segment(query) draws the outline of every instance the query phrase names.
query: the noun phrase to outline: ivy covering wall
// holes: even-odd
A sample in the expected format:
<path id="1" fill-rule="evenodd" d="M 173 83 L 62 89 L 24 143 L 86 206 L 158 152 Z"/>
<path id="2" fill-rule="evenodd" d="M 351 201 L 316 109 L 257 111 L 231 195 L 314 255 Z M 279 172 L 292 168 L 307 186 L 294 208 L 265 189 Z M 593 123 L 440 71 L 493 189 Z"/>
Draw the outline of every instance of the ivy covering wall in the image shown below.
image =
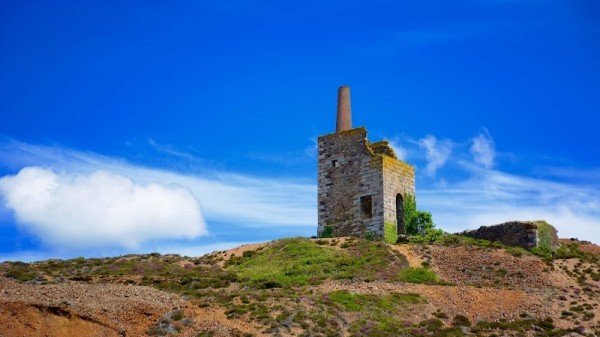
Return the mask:
<path id="1" fill-rule="evenodd" d="M 538 238 L 539 239 L 538 243 L 538 247 L 551 249 L 555 248 L 556 236 L 556 229 L 545 221 L 537 221 L 536 224 L 537 224 Z"/>
<path id="2" fill-rule="evenodd" d="M 385 222 L 384 225 L 384 241 L 385 241 L 392 244 L 396 243 L 398 236 L 397 224 L 395 223 L 389 222 Z"/>

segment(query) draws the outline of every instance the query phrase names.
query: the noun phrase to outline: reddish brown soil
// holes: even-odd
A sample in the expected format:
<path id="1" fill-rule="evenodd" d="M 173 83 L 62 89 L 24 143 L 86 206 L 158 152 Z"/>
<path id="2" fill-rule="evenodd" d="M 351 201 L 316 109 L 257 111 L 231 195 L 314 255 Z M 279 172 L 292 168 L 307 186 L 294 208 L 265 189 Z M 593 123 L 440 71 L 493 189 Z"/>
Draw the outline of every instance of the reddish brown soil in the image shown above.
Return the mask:
<path id="1" fill-rule="evenodd" d="M 430 257 L 432 261 L 432 266 L 444 280 L 461 285 L 492 286 L 505 286 L 521 288 L 548 288 L 553 285 L 546 275 L 550 268 L 536 256 L 523 256 L 517 257 L 507 254 L 504 250 L 476 247 L 443 247 L 431 246 L 428 250 L 421 253 Z"/>

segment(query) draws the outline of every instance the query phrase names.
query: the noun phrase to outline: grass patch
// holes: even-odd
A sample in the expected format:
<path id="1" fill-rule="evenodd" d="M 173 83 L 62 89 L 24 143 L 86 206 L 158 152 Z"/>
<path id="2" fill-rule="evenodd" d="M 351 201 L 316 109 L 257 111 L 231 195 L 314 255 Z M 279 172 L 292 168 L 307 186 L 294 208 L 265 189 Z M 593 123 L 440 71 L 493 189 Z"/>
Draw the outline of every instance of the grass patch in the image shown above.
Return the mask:
<path id="1" fill-rule="evenodd" d="M 402 269 L 398 275 L 398 280 L 403 282 L 423 284 L 435 284 L 439 283 L 437 275 L 431 270 L 427 268 L 423 267 L 409 267 Z"/>
<path id="2" fill-rule="evenodd" d="M 129 255 L 111 258 L 99 258 L 87 259 L 79 258 L 68 260 L 52 260 L 30 263 L 15 262 L 2 264 L 1 269 L 6 277 L 10 277 L 20 281 L 45 280 L 46 283 L 59 282 L 66 279 L 88 283 L 102 283 L 107 282 L 146 285 L 195 297 L 199 289 L 228 287 L 231 282 L 236 281 L 236 274 L 223 270 L 216 265 L 211 256 L 192 259 L 174 255 L 161 255 L 153 253 L 142 255 Z"/>
<path id="3" fill-rule="evenodd" d="M 357 244 L 348 246 L 343 250 L 334 249 L 326 245 L 320 245 L 318 241 L 302 238 L 292 238 L 275 241 L 264 249 L 245 256 L 232 258 L 226 262 L 226 269 L 237 274 L 240 281 L 251 284 L 260 288 L 273 288 L 317 284 L 328 278 L 343 279 L 347 278 L 372 279 L 381 277 L 385 278 L 385 273 L 395 269 L 399 270 L 405 260 L 401 261 L 391 253 L 385 244 L 369 242 L 361 239 Z"/>
<path id="4" fill-rule="evenodd" d="M 241 280 L 248 281 L 266 288 L 275 288 L 280 286 L 314 284 L 328 276 L 338 274 L 347 266 L 352 263 L 347 253 L 335 250 L 311 240 L 298 238 L 280 240 L 257 253 L 243 257 L 230 259 L 226 265 L 227 269 L 236 272 Z"/>
<path id="5" fill-rule="evenodd" d="M 10 269 L 5 273 L 5 276 L 24 282 L 31 281 L 37 279 L 39 275 L 37 271 L 29 267 L 29 265 L 25 263 L 19 262 L 9 262 Z"/>
<path id="6" fill-rule="evenodd" d="M 507 247 L 505 250 L 507 253 L 515 257 L 520 257 L 524 255 L 530 255 L 530 253 L 526 250 L 520 247 Z"/>
<path id="7" fill-rule="evenodd" d="M 343 290 L 329 293 L 323 296 L 323 301 L 326 302 L 330 301 L 338 304 L 345 309 L 351 311 L 363 311 L 367 309 L 371 311 L 375 309 L 385 310 L 389 311 L 393 310 L 396 306 L 406 304 L 421 304 L 426 303 L 426 300 L 417 294 L 406 294 L 394 293 L 387 295 L 355 294 Z"/>

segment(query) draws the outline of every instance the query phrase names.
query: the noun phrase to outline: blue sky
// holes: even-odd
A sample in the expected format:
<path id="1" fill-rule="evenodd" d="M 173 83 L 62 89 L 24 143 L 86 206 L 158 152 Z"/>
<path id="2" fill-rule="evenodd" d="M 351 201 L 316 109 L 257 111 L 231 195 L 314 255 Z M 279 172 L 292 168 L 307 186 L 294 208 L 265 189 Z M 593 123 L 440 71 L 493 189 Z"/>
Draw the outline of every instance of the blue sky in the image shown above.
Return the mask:
<path id="1" fill-rule="evenodd" d="M 417 168 L 417 198 L 420 209 L 431 211 L 438 226 L 450 232 L 512 220 L 546 219 L 557 227 L 561 237 L 580 237 L 600 244 L 600 4 L 594 0 L 380 1 L 179 1 L 175 3 L 124 1 L 81 2 L 73 1 L 4 1 L 0 5 L 0 260 L 34 260 L 55 257 L 95 256 L 157 251 L 195 255 L 244 243 L 298 235 L 309 236 L 316 233 L 316 137 L 334 131 L 337 86 L 344 84 L 351 86 L 354 126 L 367 126 L 370 140 L 390 139 L 399 156 Z"/>

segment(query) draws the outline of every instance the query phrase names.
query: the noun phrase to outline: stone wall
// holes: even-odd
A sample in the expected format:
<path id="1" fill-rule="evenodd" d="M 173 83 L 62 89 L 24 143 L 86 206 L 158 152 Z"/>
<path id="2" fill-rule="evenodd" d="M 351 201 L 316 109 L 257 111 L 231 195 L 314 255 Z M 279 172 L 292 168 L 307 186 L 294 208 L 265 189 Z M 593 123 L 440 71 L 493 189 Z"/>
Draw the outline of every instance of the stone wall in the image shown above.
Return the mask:
<path id="1" fill-rule="evenodd" d="M 406 194 L 410 194 L 415 195 L 415 169 L 410 164 L 385 156 L 381 158 L 382 162 L 383 182 L 384 212 L 384 223 L 397 226 L 395 231 L 404 235 L 404 226 L 402 213 L 403 205 L 403 200 Z M 400 195 L 402 200 L 398 206 L 397 202 L 397 196 Z M 399 217 L 400 222 L 396 221 Z"/>
<path id="2" fill-rule="evenodd" d="M 540 246 L 551 248 L 555 247 L 558 243 L 557 232 L 555 228 L 544 221 L 513 221 L 491 226 L 483 226 L 476 230 L 465 231 L 459 234 L 479 239 L 483 239 L 491 241 L 497 241 L 508 246 L 516 246 L 528 249 Z"/>
<path id="3" fill-rule="evenodd" d="M 318 199 L 319 204 L 318 208 L 319 222 L 318 233 L 321 233 L 326 224 L 332 225 L 334 229 L 334 236 L 346 236 L 350 235 L 363 236 L 367 230 L 376 230 L 376 222 L 383 217 L 381 196 L 381 177 L 371 169 L 370 153 L 366 143 L 366 128 L 356 128 L 319 137 L 318 144 L 319 167 L 318 178 L 319 182 Z M 361 217 L 361 210 L 360 197 L 372 195 L 372 218 Z"/>
<path id="4" fill-rule="evenodd" d="M 322 136 L 318 138 L 318 213 L 319 219 L 318 234 L 322 233 L 327 225 L 333 226 L 333 236 L 358 236 L 363 237 L 368 233 L 377 237 L 384 237 L 386 231 L 391 232 L 390 228 L 385 229 L 385 224 L 396 226 L 396 194 L 414 193 L 414 167 L 395 159 L 392 150 L 385 141 L 376 143 L 376 153 L 366 137 L 367 131 L 362 127 Z M 371 198 L 371 214 L 366 215 L 360 198 Z M 394 226 L 393 230 L 397 237 L 397 230 Z"/>

